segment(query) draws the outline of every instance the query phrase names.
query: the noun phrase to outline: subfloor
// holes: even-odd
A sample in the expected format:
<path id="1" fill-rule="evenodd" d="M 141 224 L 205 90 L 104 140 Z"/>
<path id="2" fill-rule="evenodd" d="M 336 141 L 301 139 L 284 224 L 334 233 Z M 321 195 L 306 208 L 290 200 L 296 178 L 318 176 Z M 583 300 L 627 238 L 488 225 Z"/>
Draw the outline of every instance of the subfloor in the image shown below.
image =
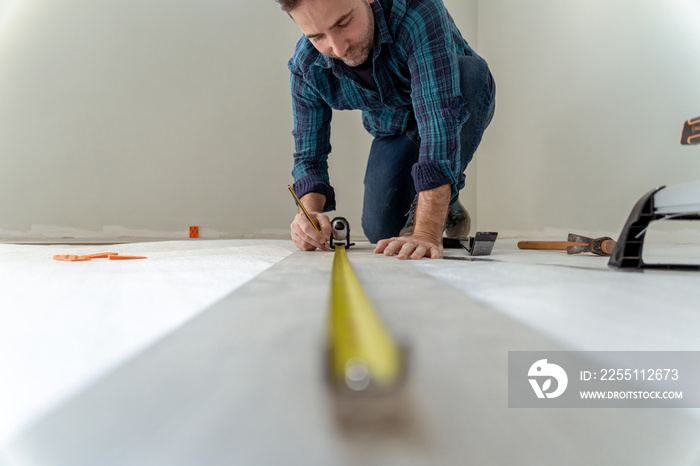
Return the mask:
<path id="1" fill-rule="evenodd" d="M 507 351 L 700 351 L 700 272 L 622 272 L 607 268 L 607 258 L 554 252 L 517 250 L 515 240 L 499 239 L 491 256 L 471 259 L 461 250 L 447 250 L 445 260 L 404 261 L 372 254 L 370 244 L 360 242 L 348 255 L 357 275 L 389 328 L 410 350 L 409 371 L 401 403 L 403 415 L 400 425 L 373 425 L 354 428 L 339 424 L 333 398 L 322 376 L 332 253 L 296 251 L 290 240 L 193 240 L 93 246 L 79 245 L 0 245 L 0 443 L 7 465 L 40 465 L 409 464 L 700 464 L 700 409 L 520 409 L 508 407 Z M 149 257 L 145 260 L 62 262 L 52 260 L 54 254 L 89 254 L 107 251 Z M 698 248 L 669 244 L 655 249 L 659 256 L 700 263 Z M 624 361 L 600 361 L 614 367 Z"/>

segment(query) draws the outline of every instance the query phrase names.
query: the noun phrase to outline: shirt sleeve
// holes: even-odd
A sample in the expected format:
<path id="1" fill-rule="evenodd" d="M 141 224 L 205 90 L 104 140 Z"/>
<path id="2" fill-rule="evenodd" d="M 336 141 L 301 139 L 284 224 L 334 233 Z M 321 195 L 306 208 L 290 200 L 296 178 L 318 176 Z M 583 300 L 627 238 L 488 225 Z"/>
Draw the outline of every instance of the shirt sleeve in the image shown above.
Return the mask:
<path id="1" fill-rule="evenodd" d="M 411 75 L 412 100 L 421 141 L 418 162 L 413 166 L 412 171 L 416 191 L 431 189 L 447 184 L 452 185 L 452 201 L 458 197 L 457 187 L 460 176 L 460 129 L 468 117 L 468 113 L 463 104 L 460 87 L 458 60 L 448 14 L 441 2 L 417 2 L 418 6 L 411 15 L 407 15 L 407 30 L 411 31 L 407 42 L 408 64 Z"/>
<path id="2" fill-rule="evenodd" d="M 292 172 L 294 179 L 294 189 L 300 198 L 311 191 L 325 195 L 326 201 L 323 211 L 335 210 L 335 194 L 329 180 L 327 159 L 331 151 L 330 136 L 330 126 L 332 111 L 328 105 L 304 79 L 300 71 L 290 65 L 291 77 L 291 92 L 293 109 L 294 125 L 293 134 L 295 143 L 294 164 Z"/>

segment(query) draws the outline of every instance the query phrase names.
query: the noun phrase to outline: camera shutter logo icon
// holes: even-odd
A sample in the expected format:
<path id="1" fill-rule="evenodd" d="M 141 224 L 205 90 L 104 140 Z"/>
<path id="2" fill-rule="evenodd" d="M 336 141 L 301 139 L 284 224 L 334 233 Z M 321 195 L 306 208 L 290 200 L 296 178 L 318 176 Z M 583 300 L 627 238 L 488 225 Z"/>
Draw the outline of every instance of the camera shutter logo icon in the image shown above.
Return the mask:
<path id="1" fill-rule="evenodd" d="M 530 368 L 527 376 L 535 378 L 529 378 L 529 382 L 538 398 L 556 398 L 563 394 L 567 387 L 568 383 L 568 378 L 566 373 L 563 368 L 558 365 L 552 363 L 548 363 L 546 359 L 542 359 L 535 362 Z M 552 379 L 556 380 L 556 387 L 553 391 L 549 391 L 552 387 Z M 543 383 L 540 385 L 540 379 Z"/>

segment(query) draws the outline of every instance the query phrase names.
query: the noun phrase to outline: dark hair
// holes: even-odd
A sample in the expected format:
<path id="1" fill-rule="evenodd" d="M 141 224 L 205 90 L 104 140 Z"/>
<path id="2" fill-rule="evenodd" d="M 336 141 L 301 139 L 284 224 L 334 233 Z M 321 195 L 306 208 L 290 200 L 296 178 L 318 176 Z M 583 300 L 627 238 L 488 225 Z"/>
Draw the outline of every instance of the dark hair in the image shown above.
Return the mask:
<path id="1" fill-rule="evenodd" d="M 276 0 L 280 7 L 283 11 L 289 14 L 289 12 L 296 8 L 301 1 L 302 0 Z"/>

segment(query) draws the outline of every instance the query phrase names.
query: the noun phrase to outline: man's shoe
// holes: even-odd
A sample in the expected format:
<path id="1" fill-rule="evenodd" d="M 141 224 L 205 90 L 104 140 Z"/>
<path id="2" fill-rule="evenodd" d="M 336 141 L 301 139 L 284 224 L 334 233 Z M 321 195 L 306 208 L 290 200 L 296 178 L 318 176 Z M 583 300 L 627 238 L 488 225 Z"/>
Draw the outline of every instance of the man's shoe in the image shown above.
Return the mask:
<path id="1" fill-rule="evenodd" d="M 417 193 L 412 202 L 408 213 L 406 214 L 408 217 L 407 221 L 404 227 L 399 231 L 399 236 L 405 236 L 412 235 L 414 231 L 415 227 L 415 210 L 417 203 L 418 197 Z"/>
<path id="2" fill-rule="evenodd" d="M 467 238 L 469 234 L 471 225 L 471 220 L 467 211 L 458 199 L 457 201 L 450 206 L 447 215 L 445 229 L 445 236 L 449 238 Z"/>

